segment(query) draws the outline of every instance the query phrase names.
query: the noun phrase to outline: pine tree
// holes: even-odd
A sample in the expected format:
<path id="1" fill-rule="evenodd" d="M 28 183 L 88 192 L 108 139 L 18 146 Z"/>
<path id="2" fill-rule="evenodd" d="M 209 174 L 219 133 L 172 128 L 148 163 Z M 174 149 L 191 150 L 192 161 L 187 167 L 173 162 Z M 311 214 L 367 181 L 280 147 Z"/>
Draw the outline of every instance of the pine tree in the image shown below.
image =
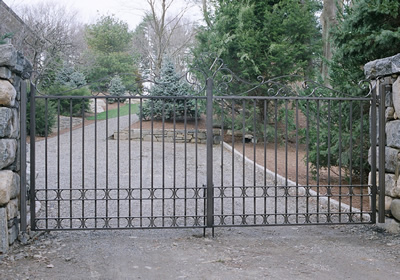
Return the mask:
<path id="1" fill-rule="evenodd" d="M 153 97 L 162 96 L 171 98 L 163 99 L 151 98 L 143 104 L 142 111 L 142 117 L 145 119 L 150 119 L 181 120 L 185 117 L 189 119 L 194 118 L 199 116 L 199 109 L 198 111 L 194 100 L 189 98 L 181 98 L 183 97 L 193 95 L 192 91 L 187 83 L 181 80 L 181 78 L 176 71 L 173 62 L 168 59 L 165 59 L 162 65 L 159 78 L 150 90 L 150 96 Z"/>

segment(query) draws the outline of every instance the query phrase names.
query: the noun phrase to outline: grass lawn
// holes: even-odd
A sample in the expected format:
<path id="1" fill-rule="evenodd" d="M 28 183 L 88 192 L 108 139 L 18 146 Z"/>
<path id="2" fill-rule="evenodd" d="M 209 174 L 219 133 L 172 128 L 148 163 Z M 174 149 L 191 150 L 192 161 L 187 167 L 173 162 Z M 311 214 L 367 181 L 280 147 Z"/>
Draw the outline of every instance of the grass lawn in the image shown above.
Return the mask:
<path id="1" fill-rule="evenodd" d="M 131 109 L 131 112 L 129 112 L 129 105 L 126 105 L 120 106 L 119 111 L 119 116 L 124 116 L 130 114 L 128 113 L 135 114 L 139 112 L 139 105 L 137 104 L 132 104 L 130 105 Z M 108 117 L 108 119 L 114 118 L 118 116 L 118 108 L 113 109 L 109 110 L 108 109 L 108 116 L 107 113 L 107 112 L 104 112 L 97 114 L 97 120 L 105 120 L 107 116 Z M 87 120 L 95 120 L 95 116 L 90 116 L 92 117 L 88 117 Z"/>

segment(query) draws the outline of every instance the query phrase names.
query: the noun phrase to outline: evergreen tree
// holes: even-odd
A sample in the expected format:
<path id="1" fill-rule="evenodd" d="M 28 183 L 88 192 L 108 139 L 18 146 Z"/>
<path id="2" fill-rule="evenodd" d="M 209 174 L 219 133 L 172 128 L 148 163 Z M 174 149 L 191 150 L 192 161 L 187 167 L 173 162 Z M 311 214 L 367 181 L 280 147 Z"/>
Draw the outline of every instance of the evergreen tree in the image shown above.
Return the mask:
<path id="1" fill-rule="evenodd" d="M 317 40 L 320 36 L 315 15 L 318 6 L 316 0 L 307 0 L 303 1 L 291 0 L 281 1 L 277 0 L 261 1 L 254 0 L 240 1 L 218 0 L 215 9 L 215 17 L 210 27 L 204 27 L 198 36 L 199 45 L 194 51 L 195 56 L 199 57 L 204 52 L 212 53 L 223 59 L 227 66 L 241 77 L 250 81 L 257 81 L 257 76 L 262 76 L 266 79 L 287 74 L 297 74 L 304 75 L 310 72 L 310 65 L 313 58 L 320 48 L 320 44 Z"/>
<path id="2" fill-rule="evenodd" d="M 155 84 L 150 90 L 150 96 L 153 97 L 162 96 L 171 98 L 165 99 L 151 98 L 143 104 L 142 111 L 142 117 L 145 119 L 158 119 L 173 120 L 182 120 L 186 115 L 186 118 L 195 118 L 199 116 L 199 111 L 196 107 L 196 101 L 190 98 L 178 98 L 193 95 L 193 93 L 189 86 L 186 82 L 181 80 L 181 78 L 176 71 L 173 62 L 168 59 L 164 59 L 163 65 L 162 65 L 159 78 Z"/>
<path id="3" fill-rule="evenodd" d="M 86 32 L 86 40 L 88 45 L 89 51 L 86 55 L 88 61 L 92 61 L 92 63 L 87 63 L 88 80 L 93 84 L 93 89 L 107 91 L 107 81 L 103 78 L 115 76 L 119 74 L 127 90 L 133 91 L 137 89 L 137 85 L 140 78 L 136 65 L 135 56 L 132 47 L 132 43 L 133 33 L 128 29 L 128 24 L 111 16 L 104 16 L 95 24 L 88 26 Z"/>
<path id="4" fill-rule="evenodd" d="M 368 92 L 359 88 L 358 83 L 364 79 L 363 67 L 367 62 L 377 59 L 394 55 L 400 52 L 400 2 L 396 0 L 354 0 L 351 6 L 346 7 L 337 26 L 332 32 L 334 48 L 333 58 L 330 67 L 330 83 L 334 89 L 349 96 L 366 96 Z M 328 121 L 328 104 L 310 105 L 308 109 L 310 122 L 310 160 L 314 167 L 326 167 L 340 164 L 346 170 L 348 175 L 354 176 L 362 173 L 366 175 L 370 168 L 367 157 L 370 144 L 369 131 L 369 105 L 365 104 L 361 107 L 358 102 L 348 103 L 334 102 L 330 103 L 331 117 Z M 320 122 L 331 123 L 329 132 L 328 129 L 317 131 L 316 120 L 319 113 Z M 327 144 L 330 136 L 330 148 Z M 322 144 L 316 146 L 317 141 Z M 304 106 L 304 111 L 308 110 Z"/>

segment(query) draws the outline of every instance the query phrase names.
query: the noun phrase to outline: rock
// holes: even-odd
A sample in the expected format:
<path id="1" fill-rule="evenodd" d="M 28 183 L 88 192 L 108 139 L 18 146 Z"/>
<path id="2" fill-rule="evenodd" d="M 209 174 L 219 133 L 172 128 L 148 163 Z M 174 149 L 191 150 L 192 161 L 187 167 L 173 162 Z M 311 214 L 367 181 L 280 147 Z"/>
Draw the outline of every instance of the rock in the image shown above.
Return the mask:
<path id="1" fill-rule="evenodd" d="M 10 44 L 6 44 L 4 45 L 0 45 L 0 66 L 7 66 L 14 67 L 17 63 L 18 58 L 18 54 L 15 48 Z"/>
<path id="2" fill-rule="evenodd" d="M 392 91 L 392 96 L 394 109 L 396 113 L 397 116 L 400 116 L 400 75 L 394 83 L 393 82 Z"/>
<path id="3" fill-rule="evenodd" d="M 9 107 L 13 107 L 15 104 L 15 99 L 17 94 L 15 89 L 11 83 L 9 81 L 5 80 L 0 80 L 0 105 Z"/>
<path id="4" fill-rule="evenodd" d="M 0 139 L 0 169 L 2 169 L 10 165 L 15 161 L 17 152 L 17 141 L 13 139 Z"/>
<path id="5" fill-rule="evenodd" d="M 385 147 L 385 170 L 388 172 L 395 173 L 396 167 L 397 167 L 398 157 L 400 150 L 389 147 Z M 376 167 L 378 170 L 379 168 L 379 147 L 376 147 L 377 154 Z M 368 159 L 368 161 L 371 165 L 371 147 L 369 150 Z"/>
<path id="6" fill-rule="evenodd" d="M 0 77 L 1 79 L 5 79 L 7 80 L 11 79 L 12 75 L 11 70 L 10 72 L 9 68 L 5 67 L 0 67 Z"/>
<path id="7" fill-rule="evenodd" d="M 391 209 L 391 213 L 396 220 L 400 222 L 400 199 L 394 199 L 391 204 L 390 211 Z"/>
<path id="8" fill-rule="evenodd" d="M 5 207 L 0 207 L 0 253 L 5 253 L 7 252 L 9 247 L 8 236 L 7 217 L 7 212 Z"/>
<path id="9" fill-rule="evenodd" d="M 396 179 L 394 174 L 386 173 L 385 176 L 385 195 L 388 196 L 395 198 L 400 198 L 400 180 L 396 180 Z M 376 176 L 376 184 L 379 188 L 379 174 L 377 171 Z M 369 175 L 369 181 L 368 179 L 369 184 L 372 184 L 371 178 L 371 172 Z"/>
<path id="10" fill-rule="evenodd" d="M 0 206 L 3 205 L 7 204 L 10 200 L 15 198 L 19 195 L 20 187 L 19 175 L 9 170 L 3 170 L 1 171 L 0 172 Z"/>
<path id="11" fill-rule="evenodd" d="M 19 134 L 19 122 L 18 113 L 16 109 L 13 109 L 5 107 L 0 107 L 0 138 L 17 138 Z"/>
<path id="12" fill-rule="evenodd" d="M 395 119 L 395 115 L 394 117 L 395 112 L 393 107 L 387 107 L 385 113 L 385 114 L 386 121 L 390 121 L 394 119 Z"/>
<path id="13" fill-rule="evenodd" d="M 15 241 L 16 240 L 17 240 L 19 232 L 19 227 L 18 225 L 14 225 L 14 226 L 8 229 L 8 241 L 9 245 L 12 245 Z"/>
<path id="14" fill-rule="evenodd" d="M 377 223 L 377 224 L 379 227 L 384 229 L 390 233 L 395 234 L 396 234 L 400 233 L 400 223 L 396 221 L 397 220 L 391 218 L 385 217 L 385 223 Z"/>
<path id="15" fill-rule="evenodd" d="M 10 200 L 6 207 L 7 209 L 7 219 L 9 220 L 13 219 L 18 216 L 19 201 L 16 197 L 15 199 Z"/>
<path id="16" fill-rule="evenodd" d="M 387 122 L 386 127 L 387 145 L 394 148 L 400 148 L 400 120 L 394 120 L 394 121 Z"/>
<path id="17" fill-rule="evenodd" d="M 400 73 L 400 54 L 397 54 L 397 55 L 390 57 L 375 60 L 368 63 L 364 66 L 364 73 L 366 77 L 388 76 L 393 74 Z"/>

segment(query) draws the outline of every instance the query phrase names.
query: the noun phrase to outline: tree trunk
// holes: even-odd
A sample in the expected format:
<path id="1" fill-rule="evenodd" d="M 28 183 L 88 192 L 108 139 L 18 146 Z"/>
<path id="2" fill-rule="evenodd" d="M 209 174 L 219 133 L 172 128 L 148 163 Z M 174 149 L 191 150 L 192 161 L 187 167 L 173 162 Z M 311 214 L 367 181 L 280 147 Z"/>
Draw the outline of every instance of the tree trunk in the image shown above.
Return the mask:
<path id="1" fill-rule="evenodd" d="M 322 27 L 323 53 L 323 58 L 321 72 L 325 85 L 329 85 L 329 62 L 331 61 L 333 48 L 332 46 L 331 35 L 330 33 L 333 27 L 337 24 L 337 20 L 338 8 L 343 9 L 343 4 L 342 0 L 323 0 L 323 10 L 321 14 L 320 19 Z"/>

